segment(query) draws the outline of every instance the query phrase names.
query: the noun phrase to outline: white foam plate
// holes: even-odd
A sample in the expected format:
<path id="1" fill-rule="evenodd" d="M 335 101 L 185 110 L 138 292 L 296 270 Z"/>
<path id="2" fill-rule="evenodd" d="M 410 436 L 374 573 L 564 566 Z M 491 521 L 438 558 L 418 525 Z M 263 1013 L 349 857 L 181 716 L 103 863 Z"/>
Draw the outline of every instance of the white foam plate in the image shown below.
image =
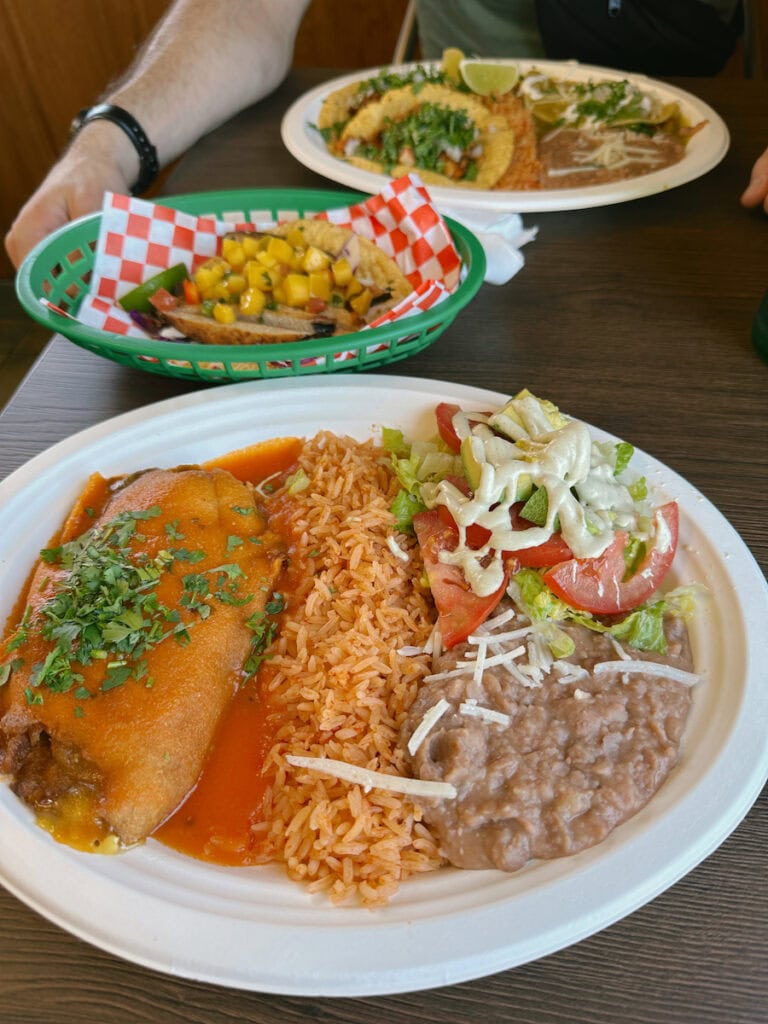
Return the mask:
<path id="1" fill-rule="evenodd" d="M 663 499 L 677 498 L 681 508 L 681 541 L 672 582 L 700 581 L 711 592 L 691 630 L 698 669 L 706 678 L 696 689 L 680 764 L 647 807 L 597 847 L 570 858 L 533 863 L 516 874 L 445 869 L 408 880 L 388 907 L 374 912 L 357 907 L 335 907 L 287 879 L 279 867 L 221 868 L 187 858 L 153 841 L 114 858 L 83 854 L 53 842 L 6 786 L 0 786 L 0 881 L 17 897 L 66 930 L 120 957 L 170 974 L 240 988 L 293 995 L 364 996 L 429 988 L 482 976 L 541 957 L 598 931 L 655 897 L 710 854 L 738 824 L 756 798 L 768 774 L 768 750 L 764 735 L 768 696 L 760 668 L 768 610 L 768 587 L 748 549 L 716 508 L 682 478 L 641 452 L 636 462 Z M 468 387 L 421 379 L 355 376 L 332 381 L 316 378 L 235 384 L 174 398 L 104 422 L 61 442 L 18 469 L 0 485 L 0 614 L 5 621 L 41 547 L 45 547 L 92 470 L 111 476 L 149 466 L 169 466 L 203 460 L 272 436 L 312 434 L 323 427 L 364 439 L 375 434 L 382 422 L 418 437 L 434 434 L 433 408 L 443 399 L 481 410 L 503 402 L 506 396 Z"/>
<path id="2" fill-rule="evenodd" d="M 570 62 L 535 60 L 500 60 L 493 63 L 516 64 L 522 72 L 534 67 L 558 78 L 576 81 L 625 79 L 669 102 L 677 102 L 691 124 L 707 123 L 690 141 L 684 158 L 673 166 L 638 177 L 609 184 L 577 188 L 524 191 L 476 190 L 429 185 L 430 196 L 441 211 L 450 215 L 452 209 L 482 209 L 503 212 L 553 212 L 610 205 L 656 194 L 692 181 L 715 167 L 725 157 L 730 141 L 726 125 L 713 108 L 688 92 L 643 75 Z M 284 143 L 293 156 L 309 169 L 335 182 L 367 193 L 376 194 L 388 183 L 389 177 L 355 167 L 331 154 L 315 125 L 323 102 L 330 93 L 348 84 L 370 78 L 382 69 L 375 68 L 344 75 L 314 88 L 295 101 L 284 117 L 281 130 Z M 417 65 L 396 65 L 391 69 L 400 71 Z"/>

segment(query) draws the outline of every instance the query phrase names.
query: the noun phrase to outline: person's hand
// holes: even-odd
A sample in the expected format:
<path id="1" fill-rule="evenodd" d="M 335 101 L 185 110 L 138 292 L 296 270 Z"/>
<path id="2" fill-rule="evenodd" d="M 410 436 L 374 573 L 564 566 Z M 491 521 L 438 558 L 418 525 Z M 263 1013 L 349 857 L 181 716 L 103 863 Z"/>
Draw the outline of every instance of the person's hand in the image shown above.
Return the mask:
<path id="1" fill-rule="evenodd" d="M 750 182 L 747 188 L 741 196 L 741 202 L 744 206 L 753 207 L 762 204 L 768 214 L 768 148 L 764 153 L 757 159 L 752 170 Z"/>
<path id="2" fill-rule="evenodd" d="M 129 177 L 134 171 L 130 162 L 136 159 L 128 142 L 128 150 L 121 150 L 120 129 L 106 122 L 94 122 L 80 133 L 70 148 L 53 167 L 39 187 L 19 212 L 5 239 L 5 246 L 12 262 L 17 269 L 29 251 L 47 235 L 75 218 L 101 209 L 104 191 L 128 193 L 130 186 Z"/>

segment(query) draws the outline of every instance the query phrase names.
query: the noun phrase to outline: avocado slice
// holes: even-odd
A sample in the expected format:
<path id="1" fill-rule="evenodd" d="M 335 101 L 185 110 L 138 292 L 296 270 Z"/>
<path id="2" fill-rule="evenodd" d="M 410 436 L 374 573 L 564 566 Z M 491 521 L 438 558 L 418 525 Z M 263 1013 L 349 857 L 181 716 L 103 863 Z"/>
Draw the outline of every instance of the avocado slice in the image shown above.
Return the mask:
<path id="1" fill-rule="evenodd" d="M 470 434 L 461 440 L 460 455 L 465 477 L 472 491 L 476 491 L 480 484 L 482 471 L 482 466 L 485 461 L 482 441 Z"/>
<path id="2" fill-rule="evenodd" d="M 462 439 L 460 453 L 465 478 L 474 493 L 480 485 L 483 465 L 485 461 L 483 444 L 480 439 L 471 435 Z M 526 501 L 533 491 L 533 483 L 530 474 L 524 473 L 517 478 L 517 491 L 512 501 Z"/>
<path id="3" fill-rule="evenodd" d="M 538 398 L 527 389 L 523 389 L 500 410 L 489 419 L 489 425 L 499 432 L 513 440 L 517 440 L 505 425 L 505 420 L 511 420 L 518 426 L 527 433 L 523 420 L 515 408 L 515 401 L 524 398 L 533 398 L 539 405 L 554 430 L 560 429 L 568 424 L 568 420 L 553 403 L 547 400 Z"/>

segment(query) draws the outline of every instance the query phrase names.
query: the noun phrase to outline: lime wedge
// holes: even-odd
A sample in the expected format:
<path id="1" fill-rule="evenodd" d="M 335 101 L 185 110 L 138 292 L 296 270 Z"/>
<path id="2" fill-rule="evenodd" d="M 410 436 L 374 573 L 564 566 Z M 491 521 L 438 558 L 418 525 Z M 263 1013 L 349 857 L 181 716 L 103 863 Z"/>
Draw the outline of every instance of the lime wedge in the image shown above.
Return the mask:
<path id="1" fill-rule="evenodd" d="M 457 48 L 448 48 L 443 51 L 441 63 L 441 70 L 450 78 L 458 83 L 461 79 L 460 65 L 465 58 L 464 52 Z"/>
<path id="2" fill-rule="evenodd" d="M 459 65 L 461 76 L 468 87 L 477 95 L 486 96 L 494 95 L 499 96 L 506 94 L 515 86 L 519 78 L 519 72 L 517 66 L 513 64 L 473 59 L 463 59 Z"/>

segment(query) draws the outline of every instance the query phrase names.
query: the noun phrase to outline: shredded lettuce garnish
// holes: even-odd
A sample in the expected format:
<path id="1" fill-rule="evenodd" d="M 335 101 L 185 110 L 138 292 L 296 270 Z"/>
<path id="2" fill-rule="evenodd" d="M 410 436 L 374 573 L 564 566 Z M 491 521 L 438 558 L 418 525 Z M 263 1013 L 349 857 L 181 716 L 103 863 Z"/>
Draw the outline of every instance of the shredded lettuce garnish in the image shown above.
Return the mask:
<path id="1" fill-rule="evenodd" d="M 511 590 L 517 603 L 534 623 L 570 622 L 581 625 L 595 632 L 607 633 L 637 649 L 664 654 L 668 651 L 663 625 L 664 616 L 677 615 L 687 621 L 694 615 L 696 593 L 700 588 L 693 585 L 680 587 L 636 609 L 620 620 L 609 625 L 600 621 L 589 613 L 573 608 L 554 594 L 546 584 L 537 569 L 523 568 L 513 575 Z M 562 640 L 562 629 L 551 635 L 544 634 L 554 657 L 568 657 L 561 652 L 567 644 Z"/>
<path id="2" fill-rule="evenodd" d="M 425 510 L 427 506 L 423 500 L 422 487 L 433 484 L 448 476 L 462 473 L 460 459 L 448 451 L 442 441 L 414 441 L 411 445 L 405 441 L 402 431 L 390 428 L 382 428 L 382 445 L 391 456 L 392 468 L 402 488 L 390 508 L 396 520 L 397 528 L 402 532 L 413 532 L 413 516 Z"/>

